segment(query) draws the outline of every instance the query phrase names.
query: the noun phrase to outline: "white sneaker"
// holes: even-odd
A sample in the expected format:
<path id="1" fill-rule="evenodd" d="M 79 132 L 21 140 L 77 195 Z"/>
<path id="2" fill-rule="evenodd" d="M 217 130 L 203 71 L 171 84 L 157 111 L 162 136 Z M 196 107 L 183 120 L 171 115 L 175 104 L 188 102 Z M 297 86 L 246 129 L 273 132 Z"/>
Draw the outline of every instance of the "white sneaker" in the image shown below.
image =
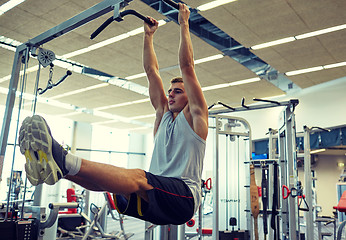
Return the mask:
<path id="1" fill-rule="evenodd" d="M 44 118 L 38 115 L 33 115 L 35 116 L 25 118 L 20 129 L 19 140 L 20 149 L 21 153 L 25 155 L 26 159 L 25 170 L 30 183 L 35 186 L 44 182 L 50 185 L 55 184 L 60 179 L 68 173 L 64 165 L 67 152 L 52 138 L 50 130 Z"/>

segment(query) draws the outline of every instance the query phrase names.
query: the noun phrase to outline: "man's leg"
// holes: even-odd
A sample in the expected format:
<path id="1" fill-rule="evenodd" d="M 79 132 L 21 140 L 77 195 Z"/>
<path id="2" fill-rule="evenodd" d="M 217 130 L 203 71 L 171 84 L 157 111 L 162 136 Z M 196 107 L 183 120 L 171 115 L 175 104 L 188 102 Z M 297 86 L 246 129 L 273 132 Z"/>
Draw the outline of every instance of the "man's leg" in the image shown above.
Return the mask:
<path id="1" fill-rule="evenodd" d="M 37 185 L 44 182 L 51 185 L 58 181 L 60 178 L 65 177 L 70 180 L 85 187 L 90 190 L 99 191 L 107 191 L 120 194 L 128 195 L 135 192 L 144 199 L 147 200 L 146 190 L 154 188 L 147 182 L 146 176 L 144 171 L 139 169 L 126 169 L 107 164 L 98 163 L 79 158 L 67 152 L 52 138 L 50 130 L 46 122 L 41 116 L 35 115 L 36 116 L 26 118 L 23 122 L 20 132 L 19 141 L 21 151 L 26 157 L 26 163 L 25 168 L 28 178 L 33 185 Z"/>
<path id="2" fill-rule="evenodd" d="M 117 167 L 112 165 L 94 162 L 83 159 L 80 170 L 76 175 L 66 175 L 65 178 L 74 182 L 89 190 L 96 191 L 107 191 L 113 193 L 120 194 L 128 196 L 132 193 L 136 193 L 145 200 L 148 201 L 146 191 L 154 188 L 151 185 L 147 183 L 147 179 L 144 171 L 140 169 L 128 169 Z"/>

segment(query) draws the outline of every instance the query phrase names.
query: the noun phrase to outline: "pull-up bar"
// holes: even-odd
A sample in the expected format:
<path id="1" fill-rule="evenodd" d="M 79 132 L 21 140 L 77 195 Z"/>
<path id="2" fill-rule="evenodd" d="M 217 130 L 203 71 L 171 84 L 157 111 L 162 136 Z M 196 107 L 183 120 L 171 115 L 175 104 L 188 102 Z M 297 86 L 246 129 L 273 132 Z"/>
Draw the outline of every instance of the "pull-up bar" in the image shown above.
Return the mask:
<path id="1" fill-rule="evenodd" d="M 134 10 L 126 10 L 122 12 L 120 12 L 118 16 L 113 16 L 107 19 L 95 32 L 91 34 L 90 39 L 93 39 L 110 24 L 114 21 L 121 22 L 119 21 L 123 21 L 123 17 L 127 15 L 133 15 L 141 19 L 145 22 L 150 25 L 154 25 L 153 24 L 148 17 L 146 17 Z"/>
<path id="2" fill-rule="evenodd" d="M 235 112 L 245 111 L 252 110 L 256 110 L 268 108 L 277 107 L 283 106 L 290 107 L 292 113 L 293 112 L 294 112 L 295 107 L 299 104 L 299 100 L 297 99 L 292 99 L 287 101 L 283 101 L 281 102 L 269 100 L 253 98 L 255 99 L 252 100 L 260 102 L 265 102 L 264 104 L 252 105 L 253 106 L 247 105 L 245 105 L 245 99 L 243 98 L 241 102 L 242 107 L 232 107 L 220 102 L 213 104 L 208 108 L 209 110 L 209 116 L 226 113 Z M 223 109 L 211 111 L 211 109 L 217 104 L 219 104 L 225 107 L 227 109 Z"/>

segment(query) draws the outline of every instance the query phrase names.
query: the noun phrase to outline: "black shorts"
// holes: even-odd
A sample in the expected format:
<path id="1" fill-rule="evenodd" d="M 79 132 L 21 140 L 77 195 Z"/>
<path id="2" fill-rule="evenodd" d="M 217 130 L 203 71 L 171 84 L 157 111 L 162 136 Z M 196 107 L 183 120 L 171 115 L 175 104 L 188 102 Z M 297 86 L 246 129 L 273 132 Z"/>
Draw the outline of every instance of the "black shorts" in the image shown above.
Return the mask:
<path id="1" fill-rule="evenodd" d="M 123 195 L 114 195 L 114 200 L 119 213 L 138 218 L 152 223 L 158 225 L 164 225 L 171 224 L 178 225 L 183 224 L 192 218 L 194 213 L 194 199 L 190 189 L 183 181 L 179 179 L 154 175 L 146 171 L 147 182 L 155 188 L 147 191 L 149 202 L 146 202 L 135 193 L 131 194 L 128 200 Z"/>

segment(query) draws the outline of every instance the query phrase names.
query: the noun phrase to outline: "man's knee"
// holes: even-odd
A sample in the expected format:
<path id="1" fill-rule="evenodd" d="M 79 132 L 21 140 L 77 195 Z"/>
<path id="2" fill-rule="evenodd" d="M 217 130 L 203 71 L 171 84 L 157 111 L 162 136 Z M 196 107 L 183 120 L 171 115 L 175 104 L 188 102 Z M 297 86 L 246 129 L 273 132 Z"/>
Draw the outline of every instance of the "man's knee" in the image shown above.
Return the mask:
<path id="1" fill-rule="evenodd" d="M 148 179 L 147 179 L 145 171 L 141 169 L 133 169 L 136 176 L 136 182 L 138 186 L 138 190 L 140 191 L 144 191 L 148 190 L 153 189 L 153 185 L 152 187 L 148 182 Z"/>

